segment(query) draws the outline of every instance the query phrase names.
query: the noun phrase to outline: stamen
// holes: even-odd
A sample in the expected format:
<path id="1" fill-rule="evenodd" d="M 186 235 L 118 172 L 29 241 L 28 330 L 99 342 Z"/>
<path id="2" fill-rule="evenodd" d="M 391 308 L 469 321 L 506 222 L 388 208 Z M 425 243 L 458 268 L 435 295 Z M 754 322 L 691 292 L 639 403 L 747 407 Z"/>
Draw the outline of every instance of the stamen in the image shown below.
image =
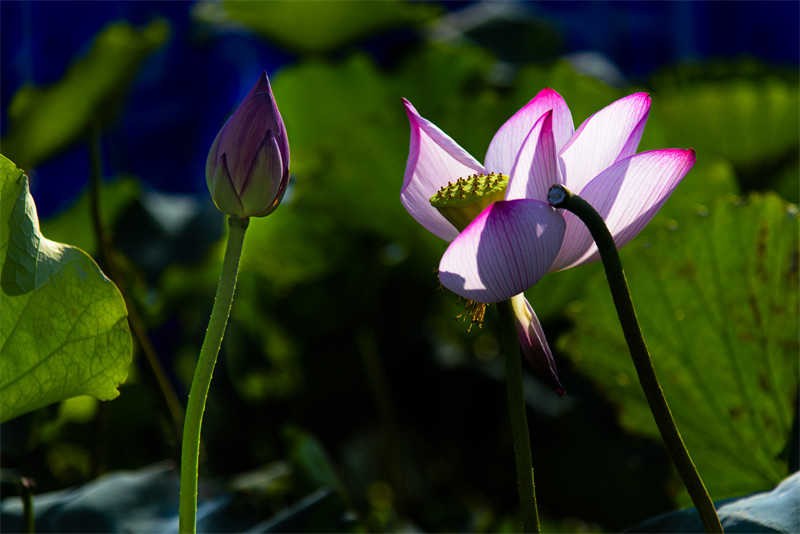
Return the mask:
<path id="1" fill-rule="evenodd" d="M 460 321 L 460 324 L 464 324 L 469 315 L 470 323 L 466 331 L 470 332 L 472 327 L 476 324 L 481 328 L 484 320 L 487 304 L 466 299 L 464 311 L 455 318 Z"/>

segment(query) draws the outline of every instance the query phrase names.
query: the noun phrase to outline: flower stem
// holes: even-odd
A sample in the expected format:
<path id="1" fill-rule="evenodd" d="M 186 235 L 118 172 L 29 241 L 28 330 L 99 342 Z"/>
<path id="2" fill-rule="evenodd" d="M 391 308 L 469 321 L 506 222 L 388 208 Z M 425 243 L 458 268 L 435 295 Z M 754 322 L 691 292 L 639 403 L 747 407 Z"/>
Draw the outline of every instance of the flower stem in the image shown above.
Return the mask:
<path id="1" fill-rule="evenodd" d="M 522 525 L 524 533 L 540 532 L 533 471 L 529 429 L 527 422 L 520 349 L 513 308 L 511 300 L 498 303 L 498 309 L 500 318 L 502 342 L 505 355 L 505 368 L 508 399 L 517 475 L 517 481 L 522 517 Z"/>
<path id="2" fill-rule="evenodd" d="M 199 450 L 202 419 L 213 372 L 230 312 L 236 284 L 243 242 L 250 218 L 228 217 L 229 233 L 219 282 L 211 315 L 192 382 L 185 416 L 182 446 L 180 484 L 179 529 L 180 534 L 193 534 L 196 530 L 197 495 Z"/>
<path id="3" fill-rule="evenodd" d="M 589 203 L 557 184 L 550 189 L 548 199 L 552 206 L 572 212 L 586 225 L 598 247 L 620 322 L 643 390 L 665 445 L 694 504 L 706 531 L 718 533 L 724 532 L 713 503 L 682 439 L 671 413 L 656 374 L 638 322 L 616 245 L 602 217 Z"/>
<path id="4" fill-rule="evenodd" d="M 33 494 L 35 482 L 32 478 L 26 477 L 20 477 L 19 485 L 21 489 L 22 507 L 22 531 L 26 534 L 35 534 L 35 520 Z"/>

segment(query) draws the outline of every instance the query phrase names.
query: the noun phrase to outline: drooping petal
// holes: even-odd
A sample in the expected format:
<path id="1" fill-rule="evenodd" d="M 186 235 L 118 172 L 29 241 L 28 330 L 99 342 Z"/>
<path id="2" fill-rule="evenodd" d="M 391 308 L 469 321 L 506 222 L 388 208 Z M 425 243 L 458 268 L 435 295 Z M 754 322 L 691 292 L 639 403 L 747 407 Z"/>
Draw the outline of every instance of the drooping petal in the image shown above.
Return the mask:
<path id="1" fill-rule="evenodd" d="M 579 194 L 601 214 L 614 238 L 617 248 L 621 248 L 640 232 L 658 211 L 693 165 L 696 159 L 694 150 L 666 149 L 636 154 L 618 162 L 592 180 Z M 599 253 L 585 225 L 574 215 L 565 211 L 566 230 L 562 247 L 550 270 L 557 271 L 599 260 Z"/>
<path id="2" fill-rule="evenodd" d="M 521 199 L 496 202 L 486 208 L 450 245 L 442 257 L 439 268 L 439 279 L 444 286 L 459 295 L 477 302 L 491 303 L 508 299 L 535 285 L 547 271 L 559 250 L 565 226 L 563 218 L 547 204 L 534 200 Z"/>
<path id="3" fill-rule="evenodd" d="M 529 364 L 536 374 L 560 396 L 564 396 L 565 390 L 559 380 L 555 362 L 540 323 L 532 307 L 522 293 L 511 298 L 516 320 L 521 349 Z"/>
<path id="4" fill-rule="evenodd" d="M 421 117 L 410 103 L 404 98 L 404 102 L 411 126 L 411 133 L 409 153 L 401 195 L 401 201 L 409 213 L 422 225 L 440 238 L 450 241 L 458 235 L 458 230 L 430 205 L 430 198 L 444 185 L 451 181 L 477 173 L 484 173 L 484 168 L 475 159 L 431 122 Z"/>
<path id="5" fill-rule="evenodd" d="M 545 88 L 536 95 L 533 99 L 510 118 L 496 133 L 487 151 L 485 162 L 486 169 L 490 171 L 508 175 L 513 167 L 517 155 L 524 141 L 535 124 L 543 114 L 549 111 L 553 110 L 553 131 L 557 149 L 563 146 L 572 135 L 574 131 L 574 126 L 569 108 L 561 96 L 553 89 Z"/>
<path id="6" fill-rule="evenodd" d="M 635 153 L 642 135 L 650 107 L 650 96 L 645 93 L 637 93 L 616 101 L 588 118 L 578 129 L 566 145 L 560 151 L 564 174 L 564 185 L 573 192 L 580 191 L 591 180 L 601 172 L 616 162 Z"/>
<path id="7" fill-rule="evenodd" d="M 552 127 L 553 123 L 552 111 L 547 111 L 537 122 L 526 138 L 519 152 L 510 176 L 505 198 L 507 200 L 526 198 L 547 202 L 547 194 L 551 186 L 562 183 L 555 142 Z"/>

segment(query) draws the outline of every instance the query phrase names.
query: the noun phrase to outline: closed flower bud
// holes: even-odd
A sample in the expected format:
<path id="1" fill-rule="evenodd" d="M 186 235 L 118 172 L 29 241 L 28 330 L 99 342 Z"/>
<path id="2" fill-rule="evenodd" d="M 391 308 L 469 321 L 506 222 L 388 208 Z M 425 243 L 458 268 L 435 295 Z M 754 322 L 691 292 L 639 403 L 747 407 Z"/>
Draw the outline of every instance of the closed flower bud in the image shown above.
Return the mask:
<path id="1" fill-rule="evenodd" d="M 289 147 L 285 127 L 274 99 L 266 72 L 263 72 L 256 84 L 218 133 L 207 158 L 206 179 L 211 196 L 219 210 L 226 214 L 242 217 L 258 217 L 268 215 L 278 206 L 285 192 L 289 176 Z"/>

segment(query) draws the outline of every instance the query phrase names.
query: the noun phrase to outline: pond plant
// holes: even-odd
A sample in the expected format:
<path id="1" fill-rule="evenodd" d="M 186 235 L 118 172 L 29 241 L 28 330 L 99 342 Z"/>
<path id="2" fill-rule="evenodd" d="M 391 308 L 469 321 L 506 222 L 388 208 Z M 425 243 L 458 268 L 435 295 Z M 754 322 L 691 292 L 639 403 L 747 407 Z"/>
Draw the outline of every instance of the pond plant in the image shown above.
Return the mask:
<path id="1" fill-rule="evenodd" d="M 495 133 L 482 165 L 405 101 L 411 127 L 410 151 L 400 199 L 411 215 L 431 232 L 451 242 L 440 262 L 438 273 L 441 284 L 467 300 L 478 322 L 487 303 L 498 303 L 504 334 L 507 388 L 516 457 L 518 485 L 524 532 L 540 532 L 518 345 L 520 341 L 533 367 L 562 393 L 553 358 L 537 318 L 522 292 L 537 283 L 548 271 L 559 271 L 603 258 L 610 281 L 620 316 L 637 365 L 650 371 L 642 383 L 665 440 L 709 532 L 722 532 L 715 509 L 675 426 L 654 373 L 636 318 L 616 251 L 632 239 L 648 223 L 696 161 L 694 151 L 669 149 L 636 153 L 649 112 L 650 96 L 642 93 L 623 98 L 588 118 L 576 131 L 567 105 L 558 93 L 546 87 Z M 566 185 L 581 192 L 583 198 L 567 193 Z"/>
<path id="2" fill-rule="evenodd" d="M 245 234 L 250 217 L 263 217 L 274 211 L 281 202 L 289 181 L 289 145 L 285 127 L 274 99 L 266 72 L 263 72 L 250 92 L 221 129 L 211 148 L 207 159 L 206 178 L 210 194 L 219 210 L 228 216 L 229 233 L 219 282 L 213 308 L 193 379 L 185 416 L 181 460 L 181 493 L 179 519 L 180 533 L 196 532 L 198 467 L 202 420 L 212 376 L 232 306 Z"/>
<path id="3" fill-rule="evenodd" d="M 233 92 L 206 109 L 211 126 L 194 158 L 201 202 L 171 201 L 131 179 L 103 182 L 102 118 L 137 63 L 169 39 L 167 23 L 157 21 L 140 31 L 121 23 L 102 31 L 95 50 L 54 88 L 21 88 L 0 159 L 0 412 L 3 492 L 0 515 L 5 530 L 197 531 L 567 531 L 602 507 L 614 521 L 582 524 L 610 531 L 679 505 L 695 507 L 652 520 L 646 531 L 724 531 L 796 532 L 800 527 L 800 482 L 797 437 L 798 210 L 777 194 L 736 189 L 735 171 L 751 185 L 770 173 L 780 176 L 767 184 L 793 200 L 798 137 L 796 79 L 744 80 L 730 86 L 713 80 L 672 90 L 668 79 L 650 94 L 590 81 L 565 64 L 520 67 L 514 82 L 490 78 L 492 59 L 476 49 L 429 48 L 388 71 L 359 54 L 327 61 L 324 31 L 282 31 L 294 19 L 257 16 L 261 9 L 290 9 L 289 3 L 199 3 L 192 17 L 228 28 L 223 8 L 303 48 L 310 57 L 269 77 L 249 64 Z M 88 151 L 90 181 L 83 201 L 41 226 L 35 202 L 37 165 L 72 142 Z M 118 451 L 162 440 L 147 453 L 180 466 L 156 464 L 129 476 L 132 460 L 103 471 L 104 447 L 78 452 L 60 441 L 64 429 L 101 436 L 111 419 Z M 30 465 L 54 472 L 85 464 L 84 476 L 36 494 Z M 123 512 L 100 510 L 102 525 L 84 517 L 85 495 L 118 501 Z M 125 241 L 143 221 L 157 221 L 163 240 Z M 349 2 L 291 8 L 344 14 L 340 20 L 358 20 Z M 645 476 L 656 480 L 653 492 L 636 503 L 625 502 Z M 138 424 L 105 411 L 119 395 Z M 68 411 L 85 400 L 93 411 L 78 427 Z M 164 151 L 171 158 L 190 145 L 191 132 Z M 611 428 L 602 444 L 594 418 Z M 759 135 L 722 135 L 745 126 Z M 469 153 L 489 143 L 482 163 Z M 150 417 L 151 404 L 161 403 L 160 417 Z M 437 125 L 457 134 L 466 150 Z M 170 259 L 142 268 L 160 254 Z M 71 505 L 80 521 L 67 523 Z M 694 74 L 681 71 L 676 87 Z"/>

